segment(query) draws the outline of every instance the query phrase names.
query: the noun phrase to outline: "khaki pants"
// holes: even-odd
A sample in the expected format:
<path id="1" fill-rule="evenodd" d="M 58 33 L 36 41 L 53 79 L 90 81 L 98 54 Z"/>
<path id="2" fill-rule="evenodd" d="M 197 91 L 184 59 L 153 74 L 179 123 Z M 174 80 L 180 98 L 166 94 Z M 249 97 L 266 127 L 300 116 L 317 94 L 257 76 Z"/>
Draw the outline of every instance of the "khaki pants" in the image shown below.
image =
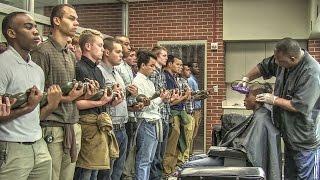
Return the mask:
<path id="1" fill-rule="evenodd" d="M 193 135 L 195 125 L 195 121 L 193 117 L 190 115 L 188 115 L 188 118 L 190 122 L 186 125 L 183 126 L 186 136 L 186 142 L 187 148 L 183 153 L 179 151 L 178 158 L 178 163 L 176 164 L 180 165 L 187 161 L 189 158 L 192 147 Z"/>
<path id="2" fill-rule="evenodd" d="M 191 144 L 191 150 L 190 154 L 194 153 L 193 152 L 193 148 L 194 148 L 193 146 L 194 140 L 198 133 L 199 127 L 201 123 L 202 117 L 202 109 L 197 109 L 196 111 L 195 109 L 192 115 L 194 119 L 194 129 L 193 136 Z"/>
<path id="3" fill-rule="evenodd" d="M 178 146 L 178 142 L 180 134 L 180 117 L 176 116 L 174 116 L 171 120 L 172 123 L 170 128 L 169 135 L 167 143 L 166 150 L 164 157 L 163 163 L 164 169 L 164 173 L 166 174 L 170 174 L 175 171 L 176 165 L 177 165 L 178 157 L 180 152 Z M 191 137 L 192 137 L 192 125 L 193 127 L 192 119 L 190 119 L 190 123 L 184 126 L 187 138 L 187 139 Z M 187 117 L 190 118 L 191 118 L 191 116 Z"/>
<path id="4" fill-rule="evenodd" d="M 33 144 L 23 144 L 11 142 L 0 142 L 0 152 L 6 152 L 6 157 L 3 163 L 0 162 L 0 179 L 3 180 L 51 180 L 52 172 L 52 161 L 45 142 L 43 139 L 41 139 Z"/>
<path id="5" fill-rule="evenodd" d="M 63 146 L 64 132 L 62 127 L 47 127 L 43 128 L 43 136 L 51 135 L 54 137 L 54 141 L 51 143 L 47 144 L 48 148 L 49 151 L 52 158 L 52 180 L 71 180 L 73 179 L 75 167 L 76 163 L 71 163 L 71 158 L 69 154 L 64 153 L 63 148 Z M 77 153 L 79 153 L 81 145 L 81 126 L 78 124 L 74 124 L 74 130 L 76 138 Z"/>

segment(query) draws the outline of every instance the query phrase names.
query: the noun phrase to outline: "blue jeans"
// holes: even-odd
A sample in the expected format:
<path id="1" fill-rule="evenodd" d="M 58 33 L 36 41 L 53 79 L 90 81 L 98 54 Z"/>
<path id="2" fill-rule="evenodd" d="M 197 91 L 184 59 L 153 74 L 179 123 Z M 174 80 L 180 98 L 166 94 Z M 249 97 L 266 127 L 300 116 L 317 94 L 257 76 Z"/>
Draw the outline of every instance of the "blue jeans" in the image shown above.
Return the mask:
<path id="1" fill-rule="evenodd" d="M 285 180 L 293 180 L 297 179 L 310 180 L 319 180 L 320 178 L 320 168 L 319 164 L 320 158 L 319 159 L 320 152 L 320 148 L 313 150 L 296 151 L 288 148 L 285 148 L 285 163 L 284 168 Z"/>
<path id="2" fill-rule="evenodd" d="M 154 158 L 158 142 L 156 134 L 156 125 L 152 123 L 146 122 L 144 119 L 141 123 L 140 127 L 138 129 L 136 145 L 137 145 L 136 164 L 135 169 L 136 167 L 136 180 L 147 180 L 149 179 L 150 171 L 151 164 Z"/>
<path id="3" fill-rule="evenodd" d="M 169 130 L 169 120 L 166 120 L 162 119 L 163 131 L 163 142 L 158 142 L 158 143 L 155 155 L 153 161 L 151 165 L 150 171 L 150 175 L 149 179 L 152 180 L 162 180 L 162 173 L 164 169 L 162 163 L 165 152 L 167 142 L 168 138 Z"/>
<path id="4" fill-rule="evenodd" d="M 110 180 L 108 179 L 115 180 L 120 180 L 124 167 L 126 156 L 128 140 L 128 138 L 125 127 L 115 132 L 115 134 L 119 147 L 119 158 L 115 159 L 116 160 L 111 160 L 111 165 L 110 170 L 99 170 L 98 176 L 98 180 Z"/>
<path id="5" fill-rule="evenodd" d="M 76 167 L 74 177 L 73 179 L 76 180 L 97 180 L 97 178 L 98 170 L 85 169 L 85 168 Z"/>

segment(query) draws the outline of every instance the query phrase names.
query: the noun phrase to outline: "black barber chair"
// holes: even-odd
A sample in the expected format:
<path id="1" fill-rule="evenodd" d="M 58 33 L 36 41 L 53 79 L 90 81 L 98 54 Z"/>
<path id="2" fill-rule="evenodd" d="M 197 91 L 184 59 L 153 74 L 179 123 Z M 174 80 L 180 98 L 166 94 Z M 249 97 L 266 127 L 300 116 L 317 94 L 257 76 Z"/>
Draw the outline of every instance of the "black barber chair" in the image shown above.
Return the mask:
<path id="1" fill-rule="evenodd" d="M 250 179 L 265 179 L 265 174 L 262 168 L 258 167 L 250 167 L 251 163 L 247 161 L 247 157 L 245 153 L 239 150 L 231 148 L 225 147 L 221 147 L 217 146 L 220 142 L 225 133 L 235 126 L 246 120 L 245 116 L 237 114 L 226 114 L 221 116 L 221 125 L 217 125 L 213 127 L 212 136 L 212 145 L 209 149 L 207 155 L 209 156 L 220 157 L 224 158 L 224 166 L 201 167 L 197 167 L 187 168 L 181 171 L 179 178 L 181 180 L 212 179 L 226 180 L 233 179 L 241 180 Z"/>

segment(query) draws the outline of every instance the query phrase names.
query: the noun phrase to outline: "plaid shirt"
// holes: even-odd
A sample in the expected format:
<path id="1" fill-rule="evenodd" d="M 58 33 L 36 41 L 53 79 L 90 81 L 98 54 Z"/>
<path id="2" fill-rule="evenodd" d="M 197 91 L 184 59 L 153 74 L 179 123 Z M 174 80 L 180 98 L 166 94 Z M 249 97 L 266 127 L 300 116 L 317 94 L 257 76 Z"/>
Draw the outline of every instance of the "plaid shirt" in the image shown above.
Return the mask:
<path id="1" fill-rule="evenodd" d="M 54 84 L 62 85 L 75 79 L 75 63 L 76 61 L 75 56 L 68 48 L 60 46 L 50 35 L 48 40 L 40 44 L 36 49 L 31 52 L 32 60 L 42 68 L 44 72 L 45 78 L 45 89 Z M 45 119 L 48 120 L 55 121 L 63 123 L 72 123 L 70 124 L 76 123 L 79 119 L 79 113 L 74 100 L 74 102 L 69 102 L 67 103 L 61 102 L 56 110 L 55 110 Z"/>
<path id="2" fill-rule="evenodd" d="M 164 72 L 161 68 L 156 67 L 156 69 L 149 78 L 154 84 L 156 92 L 157 91 L 159 91 L 164 88 L 165 89 L 167 89 L 166 84 L 166 78 Z M 161 103 L 163 104 L 159 107 L 159 111 L 161 115 L 163 120 L 167 122 L 169 121 L 170 117 L 170 107 L 169 103 Z"/>
<path id="3" fill-rule="evenodd" d="M 187 79 L 186 79 L 182 77 L 177 77 L 177 81 L 179 88 L 180 91 L 184 91 L 188 88 L 191 89 L 189 85 L 188 86 L 188 82 Z M 186 101 L 185 104 L 185 110 L 188 111 L 186 112 L 190 114 L 192 113 L 194 108 L 193 107 L 193 101 L 191 96 L 191 99 Z"/>

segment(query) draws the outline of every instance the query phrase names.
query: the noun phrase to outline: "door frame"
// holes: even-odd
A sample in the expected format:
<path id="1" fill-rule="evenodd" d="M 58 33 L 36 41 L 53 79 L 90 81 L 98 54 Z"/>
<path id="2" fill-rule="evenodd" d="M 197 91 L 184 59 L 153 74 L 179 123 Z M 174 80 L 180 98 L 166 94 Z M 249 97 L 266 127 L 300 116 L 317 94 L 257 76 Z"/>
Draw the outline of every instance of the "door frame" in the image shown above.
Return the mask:
<path id="1" fill-rule="evenodd" d="M 177 41 L 159 41 L 158 40 L 157 45 L 170 45 L 174 44 L 181 45 L 196 45 L 198 44 L 206 46 L 204 48 L 204 70 L 203 79 L 204 89 L 206 90 L 208 89 L 207 78 L 207 57 L 208 53 L 207 46 L 207 40 L 181 40 Z M 203 147 L 203 151 L 205 154 L 206 150 L 207 128 L 206 124 L 207 122 L 207 99 L 205 99 L 203 105 L 203 120 L 204 130 Z"/>

